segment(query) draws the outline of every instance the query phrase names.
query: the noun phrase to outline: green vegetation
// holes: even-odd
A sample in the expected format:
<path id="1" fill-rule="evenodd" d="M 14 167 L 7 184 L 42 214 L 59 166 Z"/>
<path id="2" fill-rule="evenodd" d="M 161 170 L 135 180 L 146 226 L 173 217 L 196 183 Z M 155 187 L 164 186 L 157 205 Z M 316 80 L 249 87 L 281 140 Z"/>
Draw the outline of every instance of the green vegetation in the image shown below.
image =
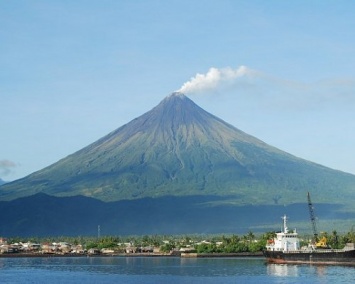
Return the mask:
<path id="1" fill-rule="evenodd" d="M 253 253 L 262 251 L 265 247 L 267 241 L 275 236 L 275 232 L 267 232 L 256 237 L 252 231 L 247 234 L 239 236 L 237 235 L 191 235 L 179 236 L 155 235 L 133 236 L 105 236 L 97 238 L 93 237 L 56 237 L 38 238 L 34 237 L 28 238 L 23 238 L 17 237 L 8 239 L 8 243 L 30 242 L 37 243 L 49 243 L 61 241 L 76 245 L 81 244 L 87 250 L 92 248 L 99 249 L 112 249 L 117 252 L 124 252 L 126 246 L 133 246 L 138 248 L 149 247 L 159 248 L 161 253 L 168 253 L 175 250 L 186 249 L 191 252 L 204 253 L 243 253 L 248 252 Z M 328 245 L 333 248 L 343 248 L 346 243 L 355 243 L 355 232 L 352 230 L 345 234 L 339 235 L 335 230 L 330 233 L 324 232 L 319 237 L 325 236 L 328 241 Z M 309 239 L 306 237 L 301 238 L 301 246 L 309 244 Z"/>
<path id="2" fill-rule="evenodd" d="M 117 237 L 107 236 L 106 237 L 100 238 L 96 240 L 89 240 L 87 241 L 89 242 L 85 243 L 86 249 L 96 248 L 99 249 L 108 248 L 113 249 L 117 247 L 120 242 L 120 238 Z"/>
<path id="3" fill-rule="evenodd" d="M 346 243 L 355 243 L 355 233 L 353 230 L 343 235 L 339 235 L 336 230 L 333 230 L 331 233 L 323 232 L 320 234 L 320 238 L 325 237 L 326 237 L 327 241 L 327 243 L 330 247 L 335 249 L 339 249 L 343 248 Z"/>

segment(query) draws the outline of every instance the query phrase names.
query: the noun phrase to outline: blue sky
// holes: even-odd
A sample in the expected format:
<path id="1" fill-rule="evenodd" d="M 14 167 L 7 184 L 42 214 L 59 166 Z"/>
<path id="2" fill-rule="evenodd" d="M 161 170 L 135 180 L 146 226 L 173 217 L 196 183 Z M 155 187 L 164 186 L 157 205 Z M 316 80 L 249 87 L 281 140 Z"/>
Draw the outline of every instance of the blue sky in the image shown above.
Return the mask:
<path id="1" fill-rule="evenodd" d="M 41 169 L 84 147 L 154 107 L 165 97 L 188 82 L 200 78 L 206 86 L 191 90 L 185 94 L 206 110 L 238 128 L 272 145 L 297 156 L 333 168 L 355 174 L 354 149 L 355 137 L 355 1 L 226 1 L 197 1 L 91 1 L 69 0 L 53 1 L 0 0 L 0 179 L 14 180 Z M 220 76 L 212 84 L 208 85 L 208 73 Z M 247 70 L 234 77 L 226 75 L 239 70 Z"/>

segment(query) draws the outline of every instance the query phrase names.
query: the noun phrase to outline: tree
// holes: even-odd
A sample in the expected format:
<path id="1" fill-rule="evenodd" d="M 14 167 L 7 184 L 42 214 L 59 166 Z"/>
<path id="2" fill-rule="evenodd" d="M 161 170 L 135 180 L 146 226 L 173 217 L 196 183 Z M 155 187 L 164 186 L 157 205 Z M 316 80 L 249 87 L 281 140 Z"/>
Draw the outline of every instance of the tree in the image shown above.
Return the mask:
<path id="1" fill-rule="evenodd" d="M 167 243 L 165 244 L 160 247 L 160 251 L 164 253 L 168 253 L 172 251 L 174 248 L 175 250 L 175 245 L 170 243 Z"/>

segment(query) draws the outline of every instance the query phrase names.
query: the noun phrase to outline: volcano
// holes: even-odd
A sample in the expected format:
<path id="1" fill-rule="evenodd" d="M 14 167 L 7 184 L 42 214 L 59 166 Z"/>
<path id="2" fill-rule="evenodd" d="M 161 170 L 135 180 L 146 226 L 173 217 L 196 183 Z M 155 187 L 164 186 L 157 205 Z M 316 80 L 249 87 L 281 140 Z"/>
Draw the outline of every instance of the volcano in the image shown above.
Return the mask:
<path id="1" fill-rule="evenodd" d="M 227 123 L 202 109 L 182 93 L 172 93 L 151 110 L 95 142 L 51 165 L 26 177 L 0 186 L 0 235 L 91 235 L 96 233 L 97 224 L 101 224 L 107 234 L 166 234 L 235 232 L 262 229 L 273 220 L 286 212 L 297 222 L 309 222 L 306 193 L 310 191 L 317 204 L 318 212 L 333 230 L 343 219 L 347 227 L 355 217 L 353 204 L 355 188 L 355 176 L 328 168 L 294 156 L 269 145 Z M 53 220 L 66 220 L 61 223 Z"/>
<path id="2" fill-rule="evenodd" d="M 90 145 L 55 163 L 22 179 L 0 186 L 0 200 L 11 200 L 39 193 L 60 197 L 81 195 L 107 202 L 151 197 L 176 196 L 230 196 L 229 202 L 236 204 L 287 204 L 298 201 L 303 202 L 305 194 L 309 190 L 322 201 L 342 202 L 354 198 L 355 176 L 328 168 L 299 158 L 273 147 L 254 137 L 247 134 L 204 110 L 183 94 L 176 92 L 163 99 L 156 107 Z"/>

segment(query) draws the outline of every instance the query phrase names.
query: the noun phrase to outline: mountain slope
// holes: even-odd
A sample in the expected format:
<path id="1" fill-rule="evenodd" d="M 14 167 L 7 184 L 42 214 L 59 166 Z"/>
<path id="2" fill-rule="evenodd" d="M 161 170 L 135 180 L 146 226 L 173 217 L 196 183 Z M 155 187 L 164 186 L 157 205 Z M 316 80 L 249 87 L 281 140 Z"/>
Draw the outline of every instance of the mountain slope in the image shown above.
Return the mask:
<path id="1" fill-rule="evenodd" d="M 198 196 L 147 198 L 109 202 L 103 202 L 97 199 L 80 196 L 66 197 L 54 197 L 40 193 L 32 196 L 21 198 L 11 201 L 0 201 L 0 235 L 10 237 L 25 236 L 29 237 L 38 236 L 83 236 L 87 235 L 96 236 L 98 224 L 103 235 L 187 234 L 198 233 L 210 234 L 215 233 L 231 233 L 245 234 L 249 231 L 258 232 L 272 231 L 280 227 L 279 217 L 287 212 L 294 226 L 297 222 L 297 229 L 304 234 L 311 233 L 311 226 L 306 202 L 298 204 L 292 204 L 287 206 L 279 205 L 253 205 L 237 206 L 225 205 L 209 206 L 209 202 L 217 200 L 215 196 Z M 316 204 L 317 215 L 323 223 L 319 228 L 330 231 L 347 232 L 351 227 L 344 220 L 354 218 L 355 214 L 346 214 L 339 212 L 340 206 L 331 204 Z M 219 201 L 228 200 L 229 196 L 218 197 Z M 336 225 L 331 221 L 336 219 Z"/>
<path id="2" fill-rule="evenodd" d="M 0 200 L 9 200 L 42 192 L 50 195 L 61 196 L 83 195 L 109 201 L 150 197 L 202 195 L 231 196 L 228 202 L 232 204 L 264 204 L 304 202 L 304 193 L 310 191 L 318 196 L 321 202 L 335 202 L 347 204 L 354 196 L 355 176 L 321 166 L 298 158 L 277 149 L 241 131 L 202 109 L 183 94 L 173 93 L 150 111 L 135 119 L 92 144 L 46 168 L 21 179 L 0 187 Z"/>

